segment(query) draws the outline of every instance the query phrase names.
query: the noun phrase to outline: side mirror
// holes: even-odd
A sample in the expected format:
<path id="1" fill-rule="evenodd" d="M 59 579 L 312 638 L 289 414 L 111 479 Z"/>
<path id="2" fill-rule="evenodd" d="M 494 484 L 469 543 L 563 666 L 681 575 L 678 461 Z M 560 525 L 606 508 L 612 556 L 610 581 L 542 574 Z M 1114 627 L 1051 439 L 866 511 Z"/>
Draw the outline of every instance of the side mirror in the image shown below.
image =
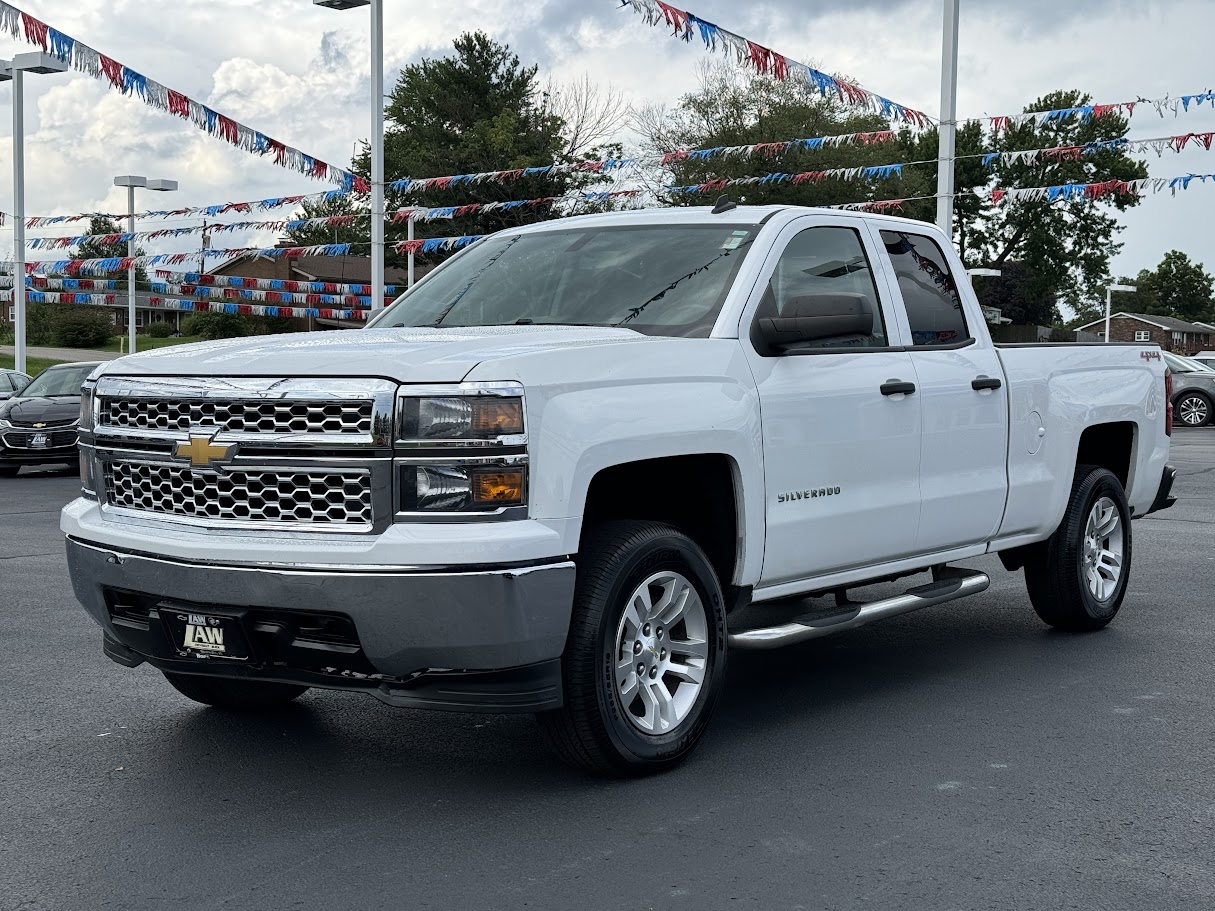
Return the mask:
<path id="1" fill-rule="evenodd" d="M 773 356 L 792 346 L 859 336 L 871 336 L 873 329 L 873 315 L 864 296 L 858 293 L 836 292 L 822 292 L 796 296 L 789 300 L 780 316 L 761 316 L 756 321 L 753 339 L 764 356 Z"/>

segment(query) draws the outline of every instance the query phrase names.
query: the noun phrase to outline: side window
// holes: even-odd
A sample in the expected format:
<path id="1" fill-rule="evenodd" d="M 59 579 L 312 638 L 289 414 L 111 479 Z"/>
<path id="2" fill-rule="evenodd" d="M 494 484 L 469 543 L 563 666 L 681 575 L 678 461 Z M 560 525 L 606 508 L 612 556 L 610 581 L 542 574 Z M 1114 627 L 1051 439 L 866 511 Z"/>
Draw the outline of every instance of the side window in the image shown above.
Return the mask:
<path id="1" fill-rule="evenodd" d="M 0 372 L 0 393 L 12 392 L 14 388 L 7 373 Z"/>
<path id="2" fill-rule="evenodd" d="M 801 231 L 786 246 L 774 270 L 756 316 L 756 320 L 775 318 L 810 325 L 830 326 L 834 323 L 842 327 L 838 335 L 830 329 L 797 347 L 806 348 L 850 349 L 888 346 L 887 337 L 873 274 L 859 234 L 852 228 L 816 227 Z"/>
<path id="3" fill-rule="evenodd" d="M 883 230 L 881 234 L 886 251 L 891 259 L 908 316 L 914 346 L 954 345 L 972 340 L 966 324 L 960 295 L 943 253 L 935 241 L 929 237 L 898 231 Z"/>

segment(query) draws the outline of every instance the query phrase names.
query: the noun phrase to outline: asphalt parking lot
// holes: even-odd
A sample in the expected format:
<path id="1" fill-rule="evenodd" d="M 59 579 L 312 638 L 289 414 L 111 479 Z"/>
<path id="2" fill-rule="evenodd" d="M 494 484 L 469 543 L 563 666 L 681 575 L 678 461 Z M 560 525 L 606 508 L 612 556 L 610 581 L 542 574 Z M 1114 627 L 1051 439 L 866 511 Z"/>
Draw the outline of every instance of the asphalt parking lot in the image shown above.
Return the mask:
<path id="1" fill-rule="evenodd" d="M 102 657 L 99 633 L 71 595 L 57 522 L 59 507 L 75 495 L 75 474 L 27 471 L 0 486 L 0 909 L 122 908 L 681 909 L 1210 909 L 1215 906 L 1215 615 L 1215 430 L 1177 430 L 1172 461 L 1181 469 L 1176 508 L 1136 523 L 1131 594 L 1112 628 L 1079 637 L 1051 632 L 1033 615 L 1020 581 L 991 557 L 968 564 L 992 573 L 992 590 L 981 596 L 780 652 L 732 655 L 728 689 L 705 743 L 688 763 L 671 774 L 636 782 L 602 782 L 568 770 L 550 757 L 529 717 L 453 715 L 389 709 L 370 698 L 312 691 L 282 715 L 240 717 L 189 704 L 147 666 L 129 671 Z"/>

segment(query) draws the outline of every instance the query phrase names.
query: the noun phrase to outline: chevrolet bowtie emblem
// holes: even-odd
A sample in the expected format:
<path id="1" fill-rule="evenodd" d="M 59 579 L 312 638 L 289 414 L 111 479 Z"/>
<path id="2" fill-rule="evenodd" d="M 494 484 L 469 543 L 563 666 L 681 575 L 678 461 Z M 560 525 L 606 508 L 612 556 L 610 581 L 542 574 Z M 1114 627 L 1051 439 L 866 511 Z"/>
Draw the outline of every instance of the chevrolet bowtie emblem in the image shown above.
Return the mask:
<path id="1" fill-rule="evenodd" d="M 178 442 L 175 453 L 179 457 L 189 459 L 192 466 L 201 468 L 210 467 L 213 463 L 228 460 L 234 455 L 236 448 L 235 444 L 222 445 L 213 443 L 211 437 L 203 436 L 191 436 L 187 442 Z"/>
<path id="2" fill-rule="evenodd" d="M 43 422 L 40 422 L 33 425 L 36 428 L 43 428 L 47 425 Z"/>

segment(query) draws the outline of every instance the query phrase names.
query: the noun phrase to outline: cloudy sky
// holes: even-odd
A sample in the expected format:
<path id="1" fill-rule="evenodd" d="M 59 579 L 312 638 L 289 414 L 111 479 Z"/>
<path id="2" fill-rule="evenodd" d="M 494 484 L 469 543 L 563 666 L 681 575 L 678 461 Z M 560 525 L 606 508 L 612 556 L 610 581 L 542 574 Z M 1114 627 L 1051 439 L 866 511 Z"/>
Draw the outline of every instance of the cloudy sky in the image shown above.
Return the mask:
<path id="1" fill-rule="evenodd" d="M 183 0 L 153 4 L 138 0 L 15 0 L 15 5 L 142 73 L 307 153 L 343 166 L 369 130 L 367 11 L 332 12 L 304 0 Z M 1215 29 L 1215 2 L 1197 0 L 962 0 L 959 113 L 962 117 L 1017 112 L 1027 102 L 1053 89 L 1079 87 L 1103 103 L 1195 93 L 1211 88 L 1209 40 Z M 328 187 L 236 150 L 83 74 L 27 77 L 27 213 L 54 214 L 125 209 L 125 191 L 111 187 L 113 174 L 131 173 L 177 178 L 183 188 L 171 198 L 144 192 L 136 208 L 190 206 L 314 192 Z M 672 102 L 695 85 L 695 64 L 709 54 L 699 42 L 684 45 L 610 0 L 384 0 L 389 87 L 402 65 L 444 52 L 462 30 L 483 29 L 559 80 L 589 75 L 622 90 L 634 103 Z M 939 110 L 941 0 L 695 0 L 690 11 L 796 59 L 849 76 L 868 88 L 935 115 Z M 1177 247 L 1215 271 L 1215 185 L 1197 185 L 1177 197 L 1153 196 L 1125 216 L 1125 250 L 1115 262 L 1116 272 L 1132 274 Z M 1165 120 L 1144 108 L 1132 119 L 1132 139 L 1215 130 L 1215 112 L 1209 109 Z M 0 208 L 11 212 L 10 82 L 0 86 Z M 1152 177 L 1215 172 L 1215 152 L 1192 151 L 1149 161 Z M 30 49 L 0 35 L 0 58 Z M 0 257 L 11 249 L 11 229 L 0 232 Z M 239 246 L 250 238 L 219 235 L 225 246 Z M 254 239 L 270 246 L 273 234 Z"/>

